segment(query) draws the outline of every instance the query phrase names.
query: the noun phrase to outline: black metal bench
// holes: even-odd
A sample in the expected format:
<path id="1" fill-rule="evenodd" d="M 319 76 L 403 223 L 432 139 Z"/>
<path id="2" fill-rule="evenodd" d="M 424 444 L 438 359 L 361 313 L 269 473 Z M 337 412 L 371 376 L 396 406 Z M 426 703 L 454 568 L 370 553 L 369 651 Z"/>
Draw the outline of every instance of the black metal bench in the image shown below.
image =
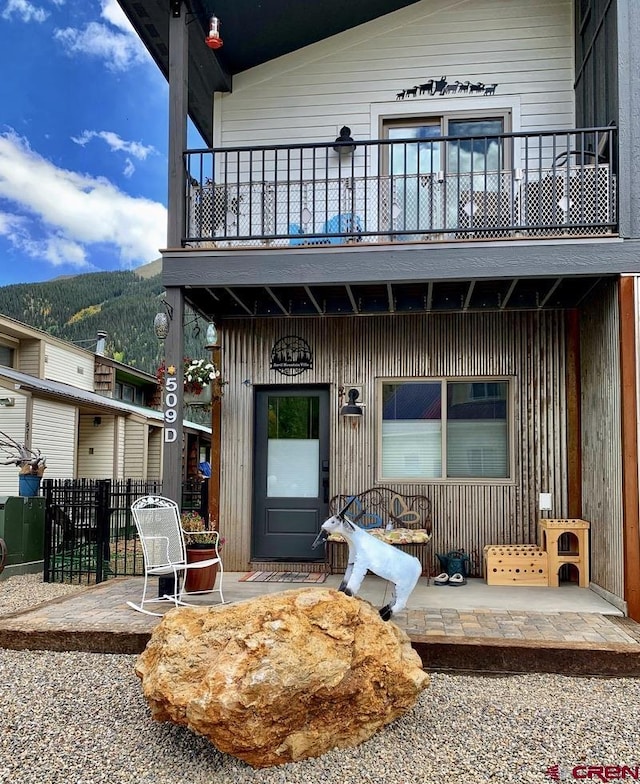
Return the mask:
<path id="1" fill-rule="evenodd" d="M 431 569 L 432 508 L 430 499 L 423 495 L 408 495 L 387 487 L 374 487 L 357 494 L 340 494 L 330 500 L 329 509 L 331 515 L 336 514 L 351 501 L 345 515 L 349 519 L 375 536 L 417 557 L 421 561 L 423 574 L 429 576 Z M 339 535 L 331 535 L 326 542 L 326 559 L 331 573 L 341 573 L 346 570 L 348 551 L 346 543 Z"/>

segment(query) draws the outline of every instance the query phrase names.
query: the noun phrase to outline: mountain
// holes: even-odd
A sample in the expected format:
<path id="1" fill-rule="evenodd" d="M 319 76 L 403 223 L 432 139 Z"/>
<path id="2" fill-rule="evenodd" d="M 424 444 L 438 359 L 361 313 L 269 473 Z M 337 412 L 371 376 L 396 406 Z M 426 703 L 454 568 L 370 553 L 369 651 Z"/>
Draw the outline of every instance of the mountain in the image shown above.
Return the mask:
<path id="1" fill-rule="evenodd" d="M 163 356 L 163 344 L 154 336 L 153 321 L 156 313 L 163 310 L 162 301 L 164 290 L 161 280 L 161 259 L 132 271 L 121 271 L 79 274 L 40 283 L 16 284 L 0 287 L 0 313 L 90 350 L 95 348 L 98 331 L 106 331 L 107 337 L 105 353 L 117 360 L 154 374 Z M 201 332 L 190 328 L 185 331 L 185 353 L 190 356 L 201 357 L 206 324 L 201 323 Z M 184 323 L 194 323 L 195 315 L 187 309 Z"/>

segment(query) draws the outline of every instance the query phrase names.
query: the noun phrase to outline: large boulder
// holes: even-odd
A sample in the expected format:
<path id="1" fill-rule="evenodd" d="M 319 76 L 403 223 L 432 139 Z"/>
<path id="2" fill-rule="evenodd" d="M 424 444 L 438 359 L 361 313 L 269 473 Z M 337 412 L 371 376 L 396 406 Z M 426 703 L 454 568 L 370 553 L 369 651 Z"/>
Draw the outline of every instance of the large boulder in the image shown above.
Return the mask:
<path id="1" fill-rule="evenodd" d="M 327 588 L 306 588 L 278 593 L 227 606 L 174 609 L 163 616 L 135 667 L 154 719 L 182 724 L 209 738 L 216 747 L 257 767 L 276 765 L 319 755 L 331 749 L 354 746 L 371 737 L 378 729 L 410 710 L 430 681 L 405 632 L 391 622 L 383 623 L 376 609 L 366 602 Z"/>

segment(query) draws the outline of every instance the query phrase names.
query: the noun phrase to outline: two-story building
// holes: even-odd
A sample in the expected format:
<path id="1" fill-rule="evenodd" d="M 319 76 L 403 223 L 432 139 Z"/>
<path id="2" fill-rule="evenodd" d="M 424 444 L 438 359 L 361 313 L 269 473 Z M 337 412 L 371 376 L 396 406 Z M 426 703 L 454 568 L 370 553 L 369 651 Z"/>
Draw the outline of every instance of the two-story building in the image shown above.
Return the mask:
<path id="1" fill-rule="evenodd" d="M 310 547 L 332 496 L 380 485 L 429 496 L 433 505 L 434 552 L 463 547 L 473 555 L 478 575 L 485 544 L 536 542 L 541 494 L 551 494 L 550 516 L 584 518 L 591 523 L 591 587 L 640 620 L 640 555 L 638 487 L 637 356 L 640 167 L 638 155 L 640 3 L 630 0 L 371 0 L 367 3 L 216 0 L 119 0 L 169 82 L 170 141 L 168 241 L 161 255 L 171 323 L 166 344 L 167 360 L 180 368 L 184 302 L 218 325 L 225 394 L 220 407 L 219 510 L 227 568 L 244 569 L 266 563 L 302 566 L 320 557 Z M 179 497 L 180 437 L 164 445 L 169 494 Z M 203 136 L 203 149 L 187 149 L 187 114 Z"/>
<path id="2" fill-rule="evenodd" d="M 15 440 L 41 452 L 47 459 L 46 478 L 63 479 L 161 479 L 163 472 L 163 414 L 158 409 L 158 382 L 154 376 L 104 356 L 101 346 L 104 341 L 98 336 L 95 353 L 5 316 L 0 316 L 0 430 Z M 211 428 L 186 421 L 182 427 L 185 457 L 181 477 L 195 477 L 201 452 L 208 454 Z M 15 465 L 0 465 L 0 495 L 18 495 L 18 473 Z M 0 463 L 8 456 L 0 452 Z"/>

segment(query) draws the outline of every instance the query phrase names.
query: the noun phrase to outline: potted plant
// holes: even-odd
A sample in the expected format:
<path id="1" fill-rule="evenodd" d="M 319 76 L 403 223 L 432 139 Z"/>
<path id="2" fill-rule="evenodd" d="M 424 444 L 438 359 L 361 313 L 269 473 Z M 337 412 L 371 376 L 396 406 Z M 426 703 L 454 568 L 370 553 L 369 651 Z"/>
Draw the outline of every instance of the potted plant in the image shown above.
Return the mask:
<path id="1" fill-rule="evenodd" d="M 192 359 L 186 356 L 183 361 L 183 381 L 184 401 L 186 405 L 208 405 L 214 397 L 222 397 L 222 384 L 220 372 L 212 362 L 202 359 Z M 160 384 L 163 385 L 167 369 L 164 362 L 158 367 L 156 375 Z"/>
<path id="2" fill-rule="evenodd" d="M 42 455 L 40 451 L 29 448 L 23 443 L 17 441 L 0 430 L 0 449 L 7 457 L 1 464 L 6 465 L 14 464 L 19 467 L 19 495 L 23 497 L 33 497 L 39 494 L 41 480 L 46 468 L 46 457 Z"/>
<path id="3" fill-rule="evenodd" d="M 187 563 L 191 563 L 216 558 L 222 549 L 224 542 L 215 528 L 207 528 L 204 518 L 195 510 L 181 512 L 181 525 L 185 535 Z M 206 568 L 188 571 L 185 587 L 186 592 L 196 592 L 213 590 L 218 570 L 218 563 Z"/>

